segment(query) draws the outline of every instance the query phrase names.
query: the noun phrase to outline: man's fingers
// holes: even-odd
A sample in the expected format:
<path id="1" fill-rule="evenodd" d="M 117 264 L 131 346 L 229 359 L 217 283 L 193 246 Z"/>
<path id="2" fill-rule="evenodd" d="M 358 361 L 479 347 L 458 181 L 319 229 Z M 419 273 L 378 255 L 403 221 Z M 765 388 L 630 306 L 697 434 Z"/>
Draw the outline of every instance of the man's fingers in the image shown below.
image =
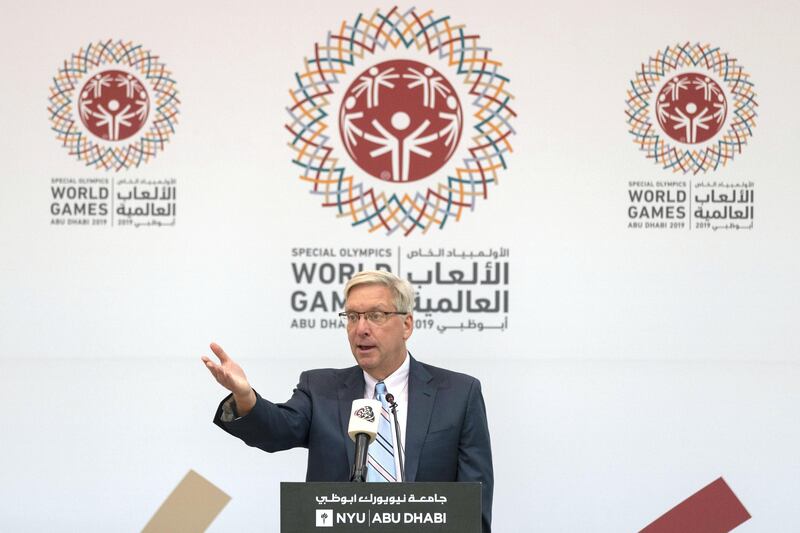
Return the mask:
<path id="1" fill-rule="evenodd" d="M 230 378 L 223 369 L 222 367 L 216 364 L 212 361 L 206 358 L 204 358 L 205 365 L 209 371 L 218 383 L 222 385 L 226 388 L 230 388 Z"/>
<path id="2" fill-rule="evenodd" d="M 210 345 L 212 351 L 218 358 L 223 363 L 230 359 L 229 357 L 222 348 L 222 347 L 217 344 L 212 342 Z"/>
<path id="3" fill-rule="evenodd" d="M 219 364 L 214 361 L 208 356 L 201 356 L 201 359 L 206 367 L 220 385 L 231 391 L 237 388 L 241 388 L 241 382 L 244 381 L 247 386 L 246 379 L 241 369 L 224 351 L 217 343 L 211 343 L 210 348 L 219 360 Z"/>
<path id="4" fill-rule="evenodd" d="M 216 379 L 221 369 L 217 364 L 212 361 L 206 356 L 202 356 L 201 358 L 203 362 L 206 367 L 212 374 Z"/>

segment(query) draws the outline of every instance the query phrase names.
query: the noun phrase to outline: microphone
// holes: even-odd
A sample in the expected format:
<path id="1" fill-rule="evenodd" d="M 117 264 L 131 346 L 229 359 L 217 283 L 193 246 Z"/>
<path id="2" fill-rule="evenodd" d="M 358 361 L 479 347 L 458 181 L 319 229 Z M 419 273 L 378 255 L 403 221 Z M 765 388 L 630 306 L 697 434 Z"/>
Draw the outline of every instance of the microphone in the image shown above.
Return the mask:
<path id="1" fill-rule="evenodd" d="M 366 482 L 368 448 L 369 444 L 375 440 L 378 432 L 379 419 L 382 406 L 379 400 L 355 399 L 352 404 L 348 430 L 348 434 L 355 443 L 355 452 L 354 461 L 351 471 L 350 481 L 361 482 Z"/>
<path id="2" fill-rule="evenodd" d="M 399 424 L 396 412 L 397 406 L 394 397 L 391 393 L 386 393 L 386 399 L 390 406 L 393 417 L 397 439 L 396 448 L 398 455 L 400 471 L 400 481 L 405 482 L 404 473 L 403 448 Z"/>

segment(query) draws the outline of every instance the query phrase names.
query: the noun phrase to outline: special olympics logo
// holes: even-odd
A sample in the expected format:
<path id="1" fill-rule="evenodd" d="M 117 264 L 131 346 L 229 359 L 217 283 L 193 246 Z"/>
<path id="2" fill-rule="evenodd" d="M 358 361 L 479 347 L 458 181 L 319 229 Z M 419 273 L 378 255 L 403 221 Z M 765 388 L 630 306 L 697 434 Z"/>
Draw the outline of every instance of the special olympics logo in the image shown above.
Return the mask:
<path id="1" fill-rule="evenodd" d="M 731 160 L 745 146 L 755 124 L 755 94 L 749 76 L 733 57 L 709 45 L 686 44 L 669 47 L 650 58 L 647 64 L 643 64 L 628 90 L 627 109 L 628 124 L 636 142 L 649 158 L 674 172 L 697 173 L 715 169 Z"/>
<path id="2" fill-rule="evenodd" d="M 513 97 L 507 90 L 509 79 L 501 73 L 502 63 L 490 55 L 492 50 L 446 16 L 435 16 L 431 10 L 421 11 L 412 8 L 402 13 L 396 6 L 387 12 L 376 10 L 369 16 L 361 14 L 330 32 L 325 42 L 317 43 L 295 78 L 287 126 L 295 165 L 300 168 L 300 178 L 321 201 L 323 206 L 335 208 L 337 216 L 347 218 L 353 226 L 363 225 L 373 231 L 409 233 L 444 227 L 449 219 L 459 220 L 467 210 L 474 210 L 477 200 L 488 197 L 489 185 L 496 185 L 512 151 L 510 141 L 515 132 L 511 124 L 516 115 L 509 105 Z M 331 129 L 330 117 L 337 117 L 334 133 Z M 472 107 L 462 110 L 462 100 Z"/>
<path id="3" fill-rule="evenodd" d="M 87 81 L 80 93 L 78 104 L 79 114 L 84 126 L 94 135 L 106 140 L 118 141 L 126 139 L 137 133 L 143 126 L 149 113 L 149 96 L 141 81 L 129 73 L 112 69 L 97 73 Z"/>
<path id="4" fill-rule="evenodd" d="M 374 422 L 375 418 L 375 415 L 371 407 L 367 406 L 358 409 L 354 414 L 356 416 L 369 422 Z"/>
<path id="5" fill-rule="evenodd" d="M 346 93 L 340 111 L 339 130 L 348 153 L 354 162 L 369 175 L 387 181 L 414 181 L 427 177 L 441 168 L 453 153 L 460 138 L 462 122 L 461 108 L 455 90 L 445 78 L 431 67 L 415 61 L 403 60 L 392 60 L 371 67 L 354 81 Z"/>
<path id="6" fill-rule="evenodd" d="M 177 123 L 178 107 L 177 91 L 171 74 L 157 56 L 139 46 L 129 43 L 108 41 L 93 43 L 73 54 L 59 70 L 50 89 L 50 121 L 59 141 L 75 156 L 89 166 L 116 171 L 137 166 L 155 156 L 168 141 Z"/>
<path id="7" fill-rule="evenodd" d="M 658 96 L 656 104 L 656 113 L 661 129 L 676 141 L 691 144 L 702 143 L 714 137 L 721 129 L 726 116 L 727 101 L 720 85 L 706 75 L 693 73 L 673 77 L 664 86 Z"/>

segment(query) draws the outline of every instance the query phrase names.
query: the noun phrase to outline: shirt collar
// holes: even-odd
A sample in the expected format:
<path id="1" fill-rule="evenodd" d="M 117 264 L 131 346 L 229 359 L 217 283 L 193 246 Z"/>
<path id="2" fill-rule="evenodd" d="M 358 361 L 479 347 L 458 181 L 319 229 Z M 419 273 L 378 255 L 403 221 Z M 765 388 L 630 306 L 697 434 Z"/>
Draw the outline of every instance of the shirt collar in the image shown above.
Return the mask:
<path id="1" fill-rule="evenodd" d="M 410 367 L 410 357 L 407 352 L 404 361 L 398 369 L 383 380 L 387 388 L 387 392 L 397 395 L 407 386 Z M 375 387 L 378 382 L 378 380 L 370 375 L 366 371 L 362 371 L 364 376 L 366 395 L 370 398 L 374 398 Z"/>

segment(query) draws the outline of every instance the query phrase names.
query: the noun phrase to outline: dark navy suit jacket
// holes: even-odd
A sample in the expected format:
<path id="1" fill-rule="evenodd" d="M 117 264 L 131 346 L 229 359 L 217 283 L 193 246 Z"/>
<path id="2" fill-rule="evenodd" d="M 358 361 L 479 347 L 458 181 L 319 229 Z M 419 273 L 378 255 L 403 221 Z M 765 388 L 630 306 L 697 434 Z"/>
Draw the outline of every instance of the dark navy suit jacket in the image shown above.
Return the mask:
<path id="1" fill-rule="evenodd" d="M 409 370 L 407 424 L 405 441 L 405 481 L 477 481 L 482 483 L 483 533 L 490 533 L 493 486 L 493 470 L 487 418 L 479 381 L 473 377 L 421 363 L 411 357 Z M 362 368 L 355 366 L 347 369 L 317 369 L 303 372 L 291 398 L 286 403 L 274 404 L 258 395 L 255 407 L 245 416 L 229 422 L 222 422 L 222 406 L 230 396 L 221 402 L 213 423 L 252 446 L 271 452 L 298 447 L 308 447 L 307 481 L 348 481 L 354 457 L 354 444 L 347 434 L 352 401 L 364 397 L 365 383 Z"/>

